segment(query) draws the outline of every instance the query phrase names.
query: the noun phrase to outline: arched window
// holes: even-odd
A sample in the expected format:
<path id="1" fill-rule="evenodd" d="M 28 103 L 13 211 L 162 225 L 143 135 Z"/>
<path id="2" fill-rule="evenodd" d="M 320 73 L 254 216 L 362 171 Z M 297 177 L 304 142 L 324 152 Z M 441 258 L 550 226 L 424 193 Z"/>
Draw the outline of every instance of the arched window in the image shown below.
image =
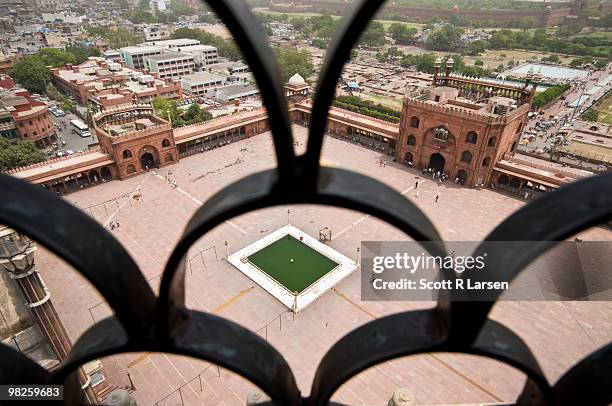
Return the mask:
<path id="1" fill-rule="evenodd" d="M 167 162 L 172 162 L 173 160 L 173 158 L 171 154 L 169 153 L 168 152 L 165 156 L 165 157 L 164 161 Z"/>
<path id="2" fill-rule="evenodd" d="M 122 156 L 123 154 L 123 158 L 126 159 L 132 158 L 132 154 L 130 150 L 124 150 Z"/>
<path id="3" fill-rule="evenodd" d="M 468 164 L 471 163 L 472 159 L 472 153 L 468 151 L 464 151 L 461 156 L 461 162 L 468 163 Z"/>
<path id="4" fill-rule="evenodd" d="M 517 134 L 521 132 L 523 127 L 523 122 L 520 122 L 517 128 L 516 132 Z"/>
<path id="5" fill-rule="evenodd" d="M 415 146 L 416 144 L 416 137 L 413 135 L 409 135 L 407 139 L 407 145 L 410 146 Z"/>
<path id="6" fill-rule="evenodd" d="M 511 152 L 514 152 L 516 148 L 517 143 L 518 142 L 514 141 L 511 148 Z"/>
<path id="7" fill-rule="evenodd" d="M 484 167 L 488 167 L 490 163 L 490 159 L 489 157 L 485 157 L 483 160 L 482 166 Z"/>
<path id="8" fill-rule="evenodd" d="M 130 164 L 131 165 L 128 165 L 126 169 L 127 173 L 128 174 L 132 174 L 136 172 L 136 169 L 134 165 Z"/>
<path id="9" fill-rule="evenodd" d="M 163 139 L 162 143 L 162 147 L 169 147 L 170 145 L 170 143 L 168 139 Z"/>
<path id="10" fill-rule="evenodd" d="M 37 131 L 34 131 L 33 134 L 35 136 L 39 135 L 38 134 Z"/>
<path id="11" fill-rule="evenodd" d="M 410 127 L 415 128 L 419 128 L 419 124 L 420 122 L 418 117 L 414 116 L 413 116 L 410 121 Z"/>
<path id="12" fill-rule="evenodd" d="M 488 144 L 486 144 L 490 147 L 494 147 L 496 143 L 496 137 L 491 137 L 490 139 L 489 137 Z"/>
<path id="13" fill-rule="evenodd" d="M 471 131 L 467 133 L 465 141 L 466 143 L 475 144 L 476 144 L 477 140 L 477 134 L 473 131 Z"/>

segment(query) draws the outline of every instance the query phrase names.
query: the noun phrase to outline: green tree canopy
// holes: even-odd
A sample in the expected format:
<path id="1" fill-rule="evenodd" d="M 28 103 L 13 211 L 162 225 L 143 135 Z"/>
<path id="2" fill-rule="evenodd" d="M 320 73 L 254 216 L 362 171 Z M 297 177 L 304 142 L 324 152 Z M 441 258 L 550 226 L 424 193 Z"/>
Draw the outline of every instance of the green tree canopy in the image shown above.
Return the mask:
<path id="1" fill-rule="evenodd" d="M 281 71 L 282 79 L 283 83 L 286 83 L 290 77 L 297 73 L 301 75 L 305 80 L 312 75 L 313 66 L 308 52 L 304 50 L 297 50 L 289 48 L 276 48 L 275 52 Z"/>
<path id="2" fill-rule="evenodd" d="M 460 28 L 449 25 L 445 25 L 444 27 L 431 33 L 428 37 L 426 43 L 427 48 L 439 51 L 455 51 L 461 47 L 461 37 L 464 32 L 464 30 Z"/>
<path id="3" fill-rule="evenodd" d="M 92 47 L 87 47 L 69 46 L 66 47 L 66 51 L 74 56 L 77 64 L 83 63 L 88 58 L 92 56 L 100 56 L 101 54 L 100 50 L 96 48 Z"/>
<path id="4" fill-rule="evenodd" d="M 75 64 L 77 60 L 73 54 L 54 48 L 42 48 L 34 55 L 38 58 L 47 66 L 55 67 L 59 67 L 64 66 L 68 64 Z"/>
<path id="5" fill-rule="evenodd" d="M 212 114 L 206 110 L 202 109 L 197 103 L 192 103 L 183 116 L 186 124 L 190 124 L 202 122 L 207 121 L 213 118 Z"/>
<path id="6" fill-rule="evenodd" d="M 384 27 L 382 23 L 374 20 L 370 22 L 368 27 L 366 29 L 362 34 L 360 38 L 359 43 L 364 46 L 370 48 L 380 47 L 385 45 L 386 41 L 385 36 L 385 31 Z"/>
<path id="7" fill-rule="evenodd" d="M 0 137 L 0 170 L 4 171 L 18 167 L 35 163 L 40 162 L 45 160 L 45 154 L 37 148 L 33 142 L 28 140 L 21 140 L 16 142 L 12 142 L 3 137 Z"/>
<path id="8" fill-rule="evenodd" d="M 401 23 L 394 23 L 389 26 L 388 31 L 391 36 L 397 45 L 407 45 L 412 43 L 413 37 L 417 34 L 417 30 L 406 25 Z"/>
<path id="9" fill-rule="evenodd" d="M 31 92 L 36 93 L 42 93 L 51 81 L 52 75 L 49 69 L 39 57 L 35 56 L 31 56 L 21 60 L 15 64 L 13 68 L 9 71 L 9 75 L 17 82 L 21 84 L 25 88 Z"/>
<path id="10" fill-rule="evenodd" d="M 183 123 L 180 123 L 179 118 L 181 111 L 178 106 L 178 104 L 175 100 L 171 100 L 161 97 L 157 97 L 152 100 L 152 104 L 155 114 L 159 117 L 165 120 L 172 122 L 173 127 L 177 126 Z"/>

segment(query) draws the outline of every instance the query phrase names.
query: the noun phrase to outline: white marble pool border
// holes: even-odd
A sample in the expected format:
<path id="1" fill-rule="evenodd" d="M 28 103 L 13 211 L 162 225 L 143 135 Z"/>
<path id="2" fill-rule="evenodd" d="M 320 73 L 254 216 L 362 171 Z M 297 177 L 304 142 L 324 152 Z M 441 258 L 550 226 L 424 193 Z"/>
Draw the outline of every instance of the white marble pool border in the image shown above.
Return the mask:
<path id="1" fill-rule="evenodd" d="M 357 268 L 357 263 L 344 255 L 322 243 L 294 226 L 286 225 L 249 245 L 228 256 L 228 262 L 256 283 L 291 310 L 297 312 L 303 309 L 314 301 L 326 291 L 334 286 Z M 297 295 L 290 291 L 248 260 L 243 262 L 243 258 L 246 258 L 280 239 L 286 235 L 290 235 L 300 241 L 309 247 L 337 263 L 336 267 L 316 281 Z"/>

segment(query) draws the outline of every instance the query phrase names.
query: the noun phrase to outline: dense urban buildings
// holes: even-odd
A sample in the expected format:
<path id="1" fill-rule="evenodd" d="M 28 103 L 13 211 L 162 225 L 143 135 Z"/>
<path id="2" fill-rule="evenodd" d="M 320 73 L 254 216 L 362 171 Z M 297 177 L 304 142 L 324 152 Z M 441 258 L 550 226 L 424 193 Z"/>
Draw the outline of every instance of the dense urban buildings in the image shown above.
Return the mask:
<path id="1" fill-rule="evenodd" d="M 23 140 L 30 140 L 40 147 L 48 147 L 56 138 L 56 131 L 50 118 L 49 109 L 45 103 L 33 99 L 28 91 L 17 87 L 11 79 L 3 76 L 0 80 L 0 118 L 3 122 L 0 126 L 2 135 L 10 139 L 14 139 L 19 138 Z"/>

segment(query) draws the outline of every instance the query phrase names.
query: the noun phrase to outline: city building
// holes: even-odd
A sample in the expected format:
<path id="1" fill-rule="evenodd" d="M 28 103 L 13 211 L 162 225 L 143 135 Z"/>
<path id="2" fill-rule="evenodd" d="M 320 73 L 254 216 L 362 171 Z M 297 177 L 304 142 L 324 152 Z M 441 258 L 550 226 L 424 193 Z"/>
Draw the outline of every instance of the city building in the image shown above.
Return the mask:
<path id="1" fill-rule="evenodd" d="M 120 49 L 121 54 L 124 61 L 128 66 L 134 69 L 142 70 L 146 68 L 146 63 L 145 59 L 148 57 L 161 54 L 165 50 L 162 48 L 157 46 L 147 45 L 142 45 L 138 46 L 133 46 L 125 47 Z"/>
<path id="2" fill-rule="evenodd" d="M 195 69 L 195 61 L 193 56 L 189 54 L 180 52 L 163 52 L 163 53 L 146 57 L 145 60 L 148 71 L 154 74 L 161 79 L 166 79 L 175 80 L 179 79 L 183 76 L 190 74 Z"/>
<path id="3" fill-rule="evenodd" d="M 524 110 L 528 110 L 534 87 L 528 85 L 523 88 L 503 86 L 494 91 L 505 91 L 506 98 L 493 95 L 494 84 L 475 79 L 464 78 L 449 72 L 433 78 L 436 85 L 429 94 L 407 94 L 401 123 L 397 124 L 335 107 L 330 108 L 326 132 L 336 138 L 360 145 L 395 158 L 399 162 L 427 168 L 432 165 L 438 170 L 462 180 L 466 186 L 493 185 L 510 193 L 524 195 L 526 189 L 531 191 L 530 197 L 592 175 L 590 172 L 567 170 L 553 163 L 533 162 L 513 155 L 514 143 L 520 134 Z M 60 158 L 9 171 L 13 175 L 61 194 L 67 193 L 111 179 L 123 179 L 149 167 L 165 165 L 187 156 L 234 141 L 254 136 L 270 129 L 266 110 L 262 109 L 216 118 L 206 122 L 172 129 L 169 123 L 154 116 L 151 104 L 113 106 L 94 115 L 95 128 L 101 146 L 67 158 Z M 290 100 L 289 111 L 291 121 L 304 126 L 309 122 L 312 107 L 307 98 L 305 81 L 295 76 L 285 85 L 284 92 Z M 486 91 L 484 102 L 474 103 L 457 95 L 461 87 L 461 94 L 468 90 Z M 231 90 L 230 98 L 251 90 L 241 85 L 234 88 L 226 86 L 215 91 Z M 419 122 L 411 119 L 416 116 Z"/>
<path id="4" fill-rule="evenodd" d="M 146 42 L 153 41 L 162 40 L 168 38 L 171 32 L 170 28 L 164 24 L 153 24 L 151 25 L 147 25 L 143 30 L 143 34 Z"/>
<path id="5" fill-rule="evenodd" d="M 0 88 L 0 133 L 5 137 L 12 139 L 16 139 L 18 137 L 23 140 L 29 140 L 35 143 L 40 148 L 46 147 L 52 144 L 56 138 L 56 133 L 50 117 L 47 105 L 33 99 L 27 90 L 14 87 L 7 88 Z"/>
<path id="6" fill-rule="evenodd" d="M 166 0 L 150 0 L 149 2 L 149 6 L 152 13 L 164 12 L 168 9 L 167 8 Z"/>
<path id="7" fill-rule="evenodd" d="M 256 85 L 244 84 L 238 84 L 234 85 L 230 85 L 215 89 L 215 93 L 213 97 L 218 100 L 222 102 L 226 102 L 250 97 L 255 96 L 259 94 L 259 89 Z"/>
<path id="8" fill-rule="evenodd" d="M 451 57 L 446 63 L 444 73 L 440 71 L 442 61 L 438 58 L 431 88 L 407 93 L 404 102 L 396 154 L 398 161 L 420 169 L 431 169 L 437 173 L 446 174 L 449 178 L 470 186 L 489 185 L 495 165 L 507 155 L 513 155 L 528 115 L 531 100 L 535 92 L 536 85 L 528 80 L 525 85 L 501 84 L 490 81 L 464 77 L 452 73 L 453 62 Z"/>
<path id="9" fill-rule="evenodd" d="M 182 97 L 182 91 L 180 85 L 166 80 L 159 79 L 128 67 L 121 63 L 111 62 L 101 57 L 93 57 L 79 65 L 69 65 L 65 67 L 52 69 L 53 81 L 54 85 L 63 92 L 72 95 L 80 104 L 86 104 L 90 101 L 102 108 L 107 108 L 112 106 L 134 102 L 139 103 L 149 102 L 155 97 L 164 97 L 170 99 L 176 99 Z"/>
<path id="10" fill-rule="evenodd" d="M 195 65 L 198 67 L 214 64 L 218 62 L 218 52 L 216 47 L 208 45 L 201 44 L 199 40 L 184 38 L 182 39 L 176 39 L 156 41 L 148 41 L 148 45 L 161 47 L 167 49 L 168 51 L 185 53 L 193 56 Z"/>
<path id="11" fill-rule="evenodd" d="M 214 94 L 214 90 L 225 85 L 227 77 L 208 72 L 199 72 L 191 74 L 182 77 L 180 82 L 184 93 L 192 95 L 210 95 Z"/>

